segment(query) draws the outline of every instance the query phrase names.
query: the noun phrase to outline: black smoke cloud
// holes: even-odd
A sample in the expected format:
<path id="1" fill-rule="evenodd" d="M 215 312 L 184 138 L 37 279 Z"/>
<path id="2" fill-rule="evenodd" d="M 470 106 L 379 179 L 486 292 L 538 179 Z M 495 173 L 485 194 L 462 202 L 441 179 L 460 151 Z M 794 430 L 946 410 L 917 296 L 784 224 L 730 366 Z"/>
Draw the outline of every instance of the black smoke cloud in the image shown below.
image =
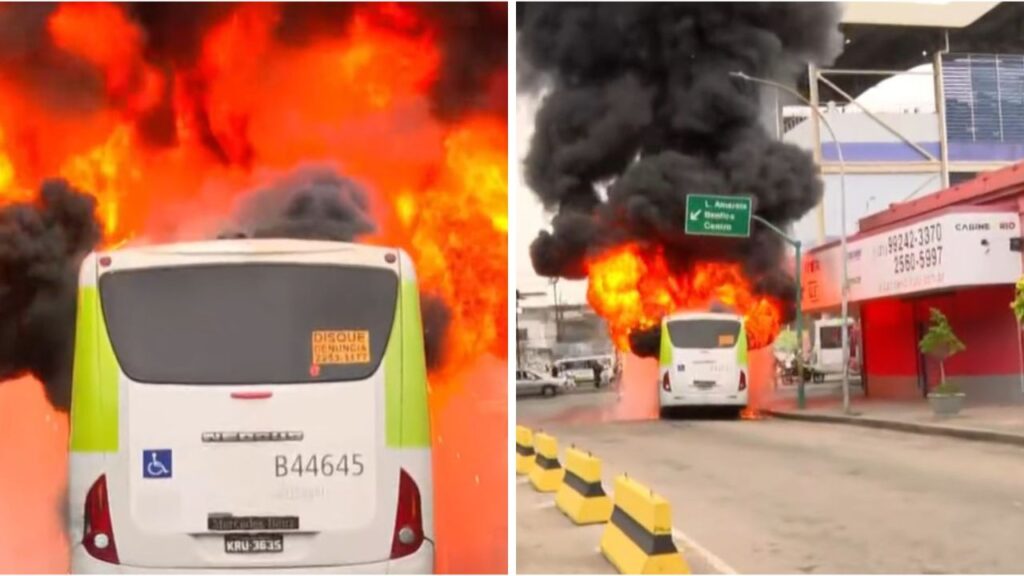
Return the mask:
<path id="1" fill-rule="evenodd" d="M 312 167 L 298 170 L 266 188 L 258 190 L 246 197 L 237 210 L 238 231 L 248 236 L 259 238 L 291 238 L 329 240 L 351 242 L 376 230 L 370 211 L 369 197 L 363 188 L 351 180 L 343 177 L 330 168 Z"/>
<path id="2" fill-rule="evenodd" d="M 740 263 L 759 291 L 793 305 L 795 285 L 782 267 L 786 251 L 782 240 L 756 223 L 748 240 L 684 235 L 687 193 L 753 196 L 755 213 L 780 227 L 787 227 L 819 202 L 823 189 L 810 155 L 770 137 L 762 126 L 761 88 L 730 76 L 735 71 L 791 84 L 809 61 L 825 65 L 837 55 L 842 42 L 838 33 L 839 11 L 836 5 L 809 3 L 658 3 L 566 4 L 520 3 L 518 45 L 524 72 L 519 79 L 520 89 L 543 95 L 525 165 L 526 181 L 547 210 L 554 212 L 550 231 L 541 231 L 529 248 L 534 268 L 540 275 L 585 278 L 587 259 L 626 242 L 663 246 L 672 270 L 683 273 L 697 258 Z M 644 335 L 637 334 L 637 352 L 652 352 Z"/>
<path id="3" fill-rule="evenodd" d="M 43 183 L 35 204 L 14 204 L 0 209 L 0 381 L 25 374 L 33 374 L 43 382 L 48 399 L 57 408 L 66 410 L 70 404 L 70 389 L 75 323 L 78 269 L 82 259 L 99 242 L 101 231 L 94 214 L 95 202 L 93 198 L 74 189 L 61 179 Z"/>
<path id="4" fill-rule="evenodd" d="M 369 195 L 361 186 L 327 167 L 308 167 L 298 170 L 269 187 L 255 192 L 245 198 L 239 208 L 235 226 L 224 231 L 223 236 L 243 235 L 258 238 L 291 238 L 353 242 L 377 229 L 372 218 Z M 421 303 L 428 368 L 436 368 L 442 359 L 446 336 L 451 314 L 443 299 L 421 292 Z"/>
<path id="5" fill-rule="evenodd" d="M 505 3 L 452 4 L 426 3 L 413 5 L 422 16 L 422 27 L 435 31 L 441 55 L 440 69 L 430 92 L 432 109 L 437 117 L 446 121 L 476 112 L 507 114 L 507 7 Z M 144 2 L 120 4 L 142 33 L 142 59 L 134 63 L 126 91 L 141 90 L 144 79 L 142 63 L 152 65 L 167 79 L 165 92 L 159 104 L 134 118 L 137 133 L 151 146 L 168 146 L 176 144 L 174 81 L 180 82 L 179 88 L 200 103 L 207 88 L 200 75 L 192 73 L 201 53 L 203 39 L 210 30 L 232 16 L 240 5 L 229 3 Z M 122 105 L 106 95 L 103 71 L 54 45 L 47 29 L 48 18 L 59 6 L 55 3 L 0 3 L 0 74 L 61 114 L 88 113 L 104 107 Z M 343 35 L 358 5 L 343 3 L 318 3 L 290 2 L 279 5 L 274 38 L 285 46 L 302 46 L 318 40 Z M 191 112 L 205 146 L 223 162 L 251 163 L 251 152 L 231 155 L 219 142 L 202 107 Z M 381 21 L 402 31 L 421 32 L 399 18 L 392 21 L 383 16 Z"/>
<path id="6" fill-rule="evenodd" d="M 21 203 L 0 207 L 0 382 L 29 373 L 43 382 L 48 401 L 59 410 L 69 409 L 75 330 L 78 274 L 82 259 L 99 244 L 101 227 L 95 213 L 95 198 L 75 189 L 62 180 L 45 181 L 33 203 Z M 306 168 L 295 172 L 274 185 L 251 194 L 238 209 L 235 224 L 222 232 L 221 237 L 294 238 L 353 242 L 376 229 L 370 214 L 369 197 L 363 188 L 327 168 Z M 442 359 L 451 312 L 442 299 L 423 292 L 421 302 L 428 368 L 436 368 Z"/>

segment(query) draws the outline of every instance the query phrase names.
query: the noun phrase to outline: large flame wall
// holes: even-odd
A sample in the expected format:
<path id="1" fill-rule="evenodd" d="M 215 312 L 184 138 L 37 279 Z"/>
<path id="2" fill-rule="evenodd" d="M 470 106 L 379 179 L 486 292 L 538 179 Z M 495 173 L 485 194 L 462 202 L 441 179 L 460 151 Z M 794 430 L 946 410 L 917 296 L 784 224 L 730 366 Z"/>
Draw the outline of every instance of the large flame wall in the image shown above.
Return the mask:
<path id="1" fill-rule="evenodd" d="M 347 14 L 343 32 L 299 44 L 282 42 L 275 33 L 283 8 L 269 4 L 235 4 L 197 40 L 195 59 L 182 66 L 153 61 L 144 30 L 121 5 L 63 4 L 46 17 L 47 42 L 65 56 L 89 63 L 100 72 L 103 93 L 99 103 L 61 108 L 37 96 L 0 64 L 0 205 L 30 199 L 42 179 L 59 175 L 97 199 L 105 246 L 211 237 L 228 221 L 244 195 L 307 163 L 329 165 L 369 189 L 377 230 L 366 242 L 401 246 L 412 254 L 423 291 L 443 299 L 452 314 L 442 366 L 431 377 L 434 422 L 448 446 L 482 437 L 505 453 L 504 413 L 482 415 L 470 399 L 479 397 L 479 383 L 466 374 L 484 356 L 504 360 L 507 348 L 507 130 L 505 114 L 481 109 L 442 119 L 429 91 L 441 73 L 440 30 L 412 4 L 359 5 Z M 25 380 L 0 387 L 0 570 L 55 572 L 66 568 L 66 544 L 59 529 L 59 495 L 64 487 L 66 418 L 45 404 L 36 382 Z M 436 457 L 438 493 L 450 510 L 438 517 L 440 569 L 451 571 L 505 571 L 505 559 L 489 540 L 507 534 L 504 481 L 506 462 L 469 449 L 451 459 L 443 447 Z M 494 491 L 484 514 L 457 503 L 449 485 L 474 477 L 473 489 Z M 495 69 L 489 81 L 504 99 L 507 71 Z M 147 123 L 161 107 L 170 109 L 170 122 L 156 127 Z M 505 370 L 491 370 L 488 378 L 505 390 Z M 443 539 L 443 534 L 468 535 L 461 543 Z M 14 6 L 0 4 L 0 17 Z"/>
<path id="2" fill-rule="evenodd" d="M 666 315 L 682 311 L 706 311 L 714 304 L 725 305 L 743 315 L 748 333 L 748 344 L 751 349 L 757 349 L 772 343 L 779 331 L 782 313 L 780 303 L 773 298 L 756 293 L 739 264 L 703 261 L 694 262 L 684 273 L 673 273 L 661 247 L 631 243 L 607 251 L 587 263 L 589 283 L 587 296 L 590 304 L 607 322 L 612 339 L 620 350 L 630 350 L 629 335 L 634 330 L 652 328 Z"/>

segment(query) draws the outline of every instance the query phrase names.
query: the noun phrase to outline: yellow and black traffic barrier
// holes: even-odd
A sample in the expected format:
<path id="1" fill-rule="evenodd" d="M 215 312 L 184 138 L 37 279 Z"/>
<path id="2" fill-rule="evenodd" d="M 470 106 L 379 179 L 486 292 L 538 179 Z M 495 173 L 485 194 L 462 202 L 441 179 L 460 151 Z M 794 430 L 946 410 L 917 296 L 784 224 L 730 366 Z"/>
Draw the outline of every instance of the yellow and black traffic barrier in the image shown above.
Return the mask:
<path id="1" fill-rule="evenodd" d="M 529 472 L 530 481 L 536 490 L 542 492 L 556 492 L 562 480 L 563 470 L 558 460 L 558 451 L 557 441 L 554 437 L 544 433 L 536 433 L 534 439 L 535 461 Z"/>
<path id="2" fill-rule="evenodd" d="M 534 464 L 534 460 L 535 456 L 533 434 L 532 430 L 524 426 L 517 425 L 516 430 L 516 473 L 519 475 L 529 474 Z"/>
<path id="3" fill-rule="evenodd" d="M 565 468 L 563 480 L 556 496 L 556 506 L 576 524 L 591 524 L 607 522 L 612 514 L 612 501 L 605 493 L 601 483 L 601 459 L 570 446 L 565 455 Z"/>
<path id="4" fill-rule="evenodd" d="M 642 484 L 623 475 L 617 478 L 614 485 L 614 508 L 601 540 L 600 548 L 602 553 L 621 574 L 690 574 L 689 567 L 674 543 L 672 533 L 671 510 L 668 502 Z"/>

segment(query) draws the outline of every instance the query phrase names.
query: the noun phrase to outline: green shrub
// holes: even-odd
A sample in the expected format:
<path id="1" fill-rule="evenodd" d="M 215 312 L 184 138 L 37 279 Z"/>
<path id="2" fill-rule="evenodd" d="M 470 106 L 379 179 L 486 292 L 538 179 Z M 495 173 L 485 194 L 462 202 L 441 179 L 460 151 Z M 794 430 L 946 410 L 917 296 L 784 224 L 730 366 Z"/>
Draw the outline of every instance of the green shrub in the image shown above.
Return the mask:
<path id="1" fill-rule="evenodd" d="M 957 337 L 944 314 L 936 308 L 930 308 L 930 322 L 928 330 L 919 343 L 919 348 L 922 352 L 935 358 L 939 361 L 940 369 L 940 384 L 934 391 L 939 394 L 952 394 L 960 392 L 959 387 L 945 379 L 944 361 L 953 355 L 963 351 L 966 347 L 961 340 Z"/>
<path id="2" fill-rule="evenodd" d="M 1016 284 L 1014 300 L 1011 302 L 1010 306 L 1019 324 L 1024 323 L 1024 277 L 1020 278 Z"/>

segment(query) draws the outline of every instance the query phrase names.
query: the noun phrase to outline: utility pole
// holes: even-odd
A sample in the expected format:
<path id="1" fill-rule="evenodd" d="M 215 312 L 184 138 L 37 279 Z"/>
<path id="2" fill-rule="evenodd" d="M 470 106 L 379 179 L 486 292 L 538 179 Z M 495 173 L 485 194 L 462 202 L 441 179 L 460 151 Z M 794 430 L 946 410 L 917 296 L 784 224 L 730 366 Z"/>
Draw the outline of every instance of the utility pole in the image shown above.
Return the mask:
<path id="1" fill-rule="evenodd" d="M 555 277 L 550 279 L 553 288 L 554 306 L 555 332 L 555 343 L 561 343 L 561 312 L 558 294 L 558 283 L 561 278 Z"/>
<path id="2" fill-rule="evenodd" d="M 751 219 L 764 225 L 794 247 L 795 253 L 796 312 L 796 329 L 798 345 L 796 359 L 798 394 L 797 399 L 798 409 L 805 409 L 806 405 L 805 383 L 803 376 L 803 345 L 802 285 L 801 279 L 802 269 L 802 244 L 800 240 L 790 236 L 768 221 L 757 215 L 751 215 Z"/>
<path id="3" fill-rule="evenodd" d="M 749 82 L 770 86 L 788 93 L 808 106 L 814 115 L 828 131 L 836 147 L 839 164 L 840 202 L 840 222 L 841 236 L 840 240 L 841 256 L 841 280 L 842 350 L 843 366 L 842 377 L 843 411 L 850 414 L 849 364 L 850 358 L 849 350 L 848 311 L 849 290 L 848 273 L 848 258 L 846 224 L 846 168 L 841 143 L 827 118 L 818 107 L 817 95 L 818 69 L 812 65 L 809 69 L 809 77 L 812 97 L 810 101 L 792 88 L 769 79 L 754 77 L 738 71 L 729 73 L 730 76 Z M 815 159 L 819 161 L 821 143 L 817 134 L 814 141 Z M 798 382 L 803 383 L 802 371 Z M 800 344 L 802 351 L 802 340 Z"/>
<path id="4" fill-rule="evenodd" d="M 525 355 L 526 338 L 520 338 L 520 334 L 519 321 L 522 310 L 521 302 L 532 297 L 547 295 L 545 292 L 522 292 L 517 289 L 516 292 L 516 346 L 517 354 L 516 363 L 517 369 L 521 368 L 521 362 Z"/>

